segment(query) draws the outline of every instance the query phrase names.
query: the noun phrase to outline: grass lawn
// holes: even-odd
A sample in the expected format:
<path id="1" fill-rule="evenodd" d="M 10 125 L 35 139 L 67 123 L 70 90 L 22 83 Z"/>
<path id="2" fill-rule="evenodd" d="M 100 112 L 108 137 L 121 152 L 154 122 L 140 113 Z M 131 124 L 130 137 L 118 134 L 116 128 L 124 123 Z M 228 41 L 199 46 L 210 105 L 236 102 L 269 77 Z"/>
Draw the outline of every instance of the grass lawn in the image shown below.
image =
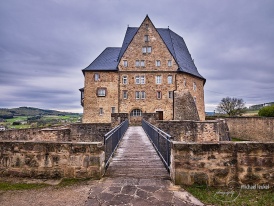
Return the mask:
<path id="1" fill-rule="evenodd" d="M 182 186 L 182 187 L 205 204 L 212 204 L 218 206 L 228 206 L 232 205 L 243 206 L 261 206 L 274 205 L 274 187 L 273 187 L 269 189 L 260 189 L 262 190 L 256 189 L 234 189 L 230 190 L 231 193 L 224 193 L 225 190 L 224 190 L 220 188 L 216 188 L 204 186 Z"/>

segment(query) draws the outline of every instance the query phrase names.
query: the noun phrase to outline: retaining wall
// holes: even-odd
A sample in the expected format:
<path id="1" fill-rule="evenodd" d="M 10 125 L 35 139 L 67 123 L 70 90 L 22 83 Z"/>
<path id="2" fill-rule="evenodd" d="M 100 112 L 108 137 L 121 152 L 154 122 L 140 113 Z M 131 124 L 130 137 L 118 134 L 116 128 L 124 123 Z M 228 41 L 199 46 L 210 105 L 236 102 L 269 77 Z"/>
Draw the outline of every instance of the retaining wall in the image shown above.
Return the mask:
<path id="1" fill-rule="evenodd" d="M 231 137 L 233 137 L 245 140 L 254 141 L 264 142 L 267 141 L 274 141 L 274 118 L 258 117 L 237 117 L 235 118 L 226 118 L 227 125 L 228 125 Z"/>
<path id="2" fill-rule="evenodd" d="M 228 128 L 224 120 L 208 121 L 192 121 L 188 120 L 180 121 L 175 120 L 173 121 L 157 121 L 156 125 L 154 125 L 167 133 L 172 136 L 172 140 L 179 141 L 189 142 L 193 142 L 222 141 L 230 140 Z"/>
<path id="3" fill-rule="evenodd" d="M 26 129 L 12 130 L 0 131 L 0 140 L 13 140 L 18 141 L 16 140 L 22 141 L 20 140 L 29 141 L 42 141 L 63 142 L 67 142 L 65 141 L 72 142 L 70 141 L 77 142 L 99 142 L 99 141 L 103 142 L 104 134 L 111 130 L 111 124 L 107 123 L 95 123 L 91 124 L 72 124 L 64 128 L 53 127 L 51 128 L 44 128 Z"/>
<path id="4" fill-rule="evenodd" d="M 86 143 L 50 142 L 17 141 L 0 141 L 0 176 L 32 177 L 39 178 L 58 178 L 62 177 L 75 178 L 101 178 L 104 171 L 104 161 L 105 157 L 103 144 L 100 142 Z"/>
<path id="5" fill-rule="evenodd" d="M 200 184 L 206 184 L 212 186 L 227 186 L 232 180 L 241 184 L 265 184 L 274 185 L 274 142 L 270 143 L 242 142 L 230 142 L 208 143 L 192 143 L 172 142 L 171 159 L 171 176 L 175 184 L 180 184 L 191 185 L 195 183 Z"/>

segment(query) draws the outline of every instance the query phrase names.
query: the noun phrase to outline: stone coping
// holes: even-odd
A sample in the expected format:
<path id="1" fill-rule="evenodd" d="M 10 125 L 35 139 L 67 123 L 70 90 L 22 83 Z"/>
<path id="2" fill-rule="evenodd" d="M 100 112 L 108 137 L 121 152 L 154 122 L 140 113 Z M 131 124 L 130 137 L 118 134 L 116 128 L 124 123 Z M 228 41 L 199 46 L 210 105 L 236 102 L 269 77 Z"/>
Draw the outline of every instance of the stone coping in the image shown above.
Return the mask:
<path id="1" fill-rule="evenodd" d="M 104 146 L 103 142 L 72 142 L 74 141 L 69 142 L 65 141 L 67 142 L 50 141 L 31 141 L 17 140 L 11 141 L 13 140 L 0 140 L 0 143 L 25 143 L 42 144 L 70 144 L 87 145 L 97 145 L 98 147 L 103 146 Z"/>

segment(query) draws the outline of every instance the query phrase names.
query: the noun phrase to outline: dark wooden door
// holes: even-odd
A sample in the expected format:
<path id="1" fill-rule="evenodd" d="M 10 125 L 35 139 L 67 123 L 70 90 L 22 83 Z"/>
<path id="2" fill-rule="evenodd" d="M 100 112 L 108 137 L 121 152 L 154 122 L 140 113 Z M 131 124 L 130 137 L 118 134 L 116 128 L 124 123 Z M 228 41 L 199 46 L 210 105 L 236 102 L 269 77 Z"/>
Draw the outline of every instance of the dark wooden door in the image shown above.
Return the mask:
<path id="1" fill-rule="evenodd" d="M 159 120 L 163 120 L 163 111 L 156 111 L 158 114 Z"/>

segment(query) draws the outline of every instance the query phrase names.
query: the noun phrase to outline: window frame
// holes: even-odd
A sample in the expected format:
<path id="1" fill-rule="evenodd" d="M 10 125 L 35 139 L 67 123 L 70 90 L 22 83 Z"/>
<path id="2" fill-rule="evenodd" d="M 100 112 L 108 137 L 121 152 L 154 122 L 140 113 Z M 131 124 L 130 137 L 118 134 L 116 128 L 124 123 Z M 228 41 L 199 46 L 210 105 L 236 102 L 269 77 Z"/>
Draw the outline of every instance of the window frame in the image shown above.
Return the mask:
<path id="1" fill-rule="evenodd" d="M 140 67 L 140 60 L 136 60 L 135 63 L 135 67 Z"/>
<path id="2" fill-rule="evenodd" d="M 138 109 L 134 109 L 130 112 L 130 116 L 142 116 L 142 110 Z"/>
<path id="3" fill-rule="evenodd" d="M 147 53 L 147 47 L 142 47 L 142 53 L 145 54 Z"/>
<path id="4" fill-rule="evenodd" d="M 94 76 L 94 81 L 96 82 L 100 80 L 100 74 L 99 73 L 95 73 Z"/>
<path id="5" fill-rule="evenodd" d="M 111 107 L 111 112 L 112 114 L 115 113 L 115 107 Z"/>
<path id="6" fill-rule="evenodd" d="M 156 94 L 156 98 L 159 99 L 157 100 L 162 99 L 162 92 L 161 91 L 157 91 Z"/>
<path id="7" fill-rule="evenodd" d="M 122 84 L 124 85 L 128 84 L 128 77 L 126 76 L 122 76 Z"/>
<path id="8" fill-rule="evenodd" d="M 169 84 L 173 84 L 173 75 L 168 75 L 167 79 L 168 83 Z"/>
<path id="9" fill-rule="evenodd" d="M 171 67 L 172 65 L 172 60 L 168 60 L 168 67 Z"/>
<path id="10" fill-rule="evenodd" d="M 155 81 L 156 79 L 156 84 L 162 84 L 162 76 L 160 75 L 156 75 L 155 79 L 156 77 Z"/>
<path id="11" fill-rule="evenodd" d="M 98 89 L 97 87 L 96 95 L 97 93 L 97 97 L 106 97 L 107 95 L 107 88 L 103 87 L 99 87 Z M 104 93 L 101 93 L 101 91 L 104 91 Z"/>
<path id="12" fill-rule="evenodd" d="M 155 62 L 155 66 L 158 67 L 162 66 L 161 65 L 161 61 L 160 60 L 156 60 Z"/>
<path id="13" fill-rule="evenodd" d="M 140 92 L 139 91 L 135 91 L 135 99 L 140 99 Z"/>
<path id="14" fill-rule="evenodd" d="M 145 67 L 145 60 L 141 60 L 140 63 L 140 67 Z"/>
<path id="15" fill-rule="evenodd" d="M 145 82 L 145 75 L 141 75 L 140 78 L 140 84 L 145 84 L 146 80 Z"/>
<path id="16" fill-rule="evenodd" d="M 123 60 L 123 65 L 124 67 L 128 67 L 128 61 L 127 60 Z"/>
<path id="17" fill-rule="evenodd" d="M 168 97 L 169 99 L 173 99 L 173 91 L 169 91 L 168 93 Z"/>
<path id="18" fill-rule="evenodd" d="M 144 91 L 140 91 L 140 97 L 141 99 L 145 99 L 146 97 L 146 92 Z"/>
<path id="19" fill-rule="evenodd" d="M 153 47 L 149 46 L 147 48 L 147 52 L 149 55 L 152 51 L 152 48 Z"/>
<path id="20" fill-rule="evenodd" d="M 135 77 L 135 84 L 140 84 L 141 83 L 140 78 L 140 76 L 138 75 L 136 76 Z"/>
<path id="21" fill-rule="evenodd" d="M 149 42 L 149 35 L 144 35 L 144 40 L 145 42 Z"/>
<path id="22" fill-rule="evenodd" d="M 128 91 L 127 90 L 123 90 L 123 99 L 128 99 Z"/>
<path id="23" fill-rule="evenodd" d="M 99 108 L 99 115 L 103 115 L 104 113 L 103 108 Z"/>
<path id="24" fill-rule="evenodd" d="M 193 90 L 196 91 L 197 90 L 197 86 L 195 82 L 193 82 Z"/>

